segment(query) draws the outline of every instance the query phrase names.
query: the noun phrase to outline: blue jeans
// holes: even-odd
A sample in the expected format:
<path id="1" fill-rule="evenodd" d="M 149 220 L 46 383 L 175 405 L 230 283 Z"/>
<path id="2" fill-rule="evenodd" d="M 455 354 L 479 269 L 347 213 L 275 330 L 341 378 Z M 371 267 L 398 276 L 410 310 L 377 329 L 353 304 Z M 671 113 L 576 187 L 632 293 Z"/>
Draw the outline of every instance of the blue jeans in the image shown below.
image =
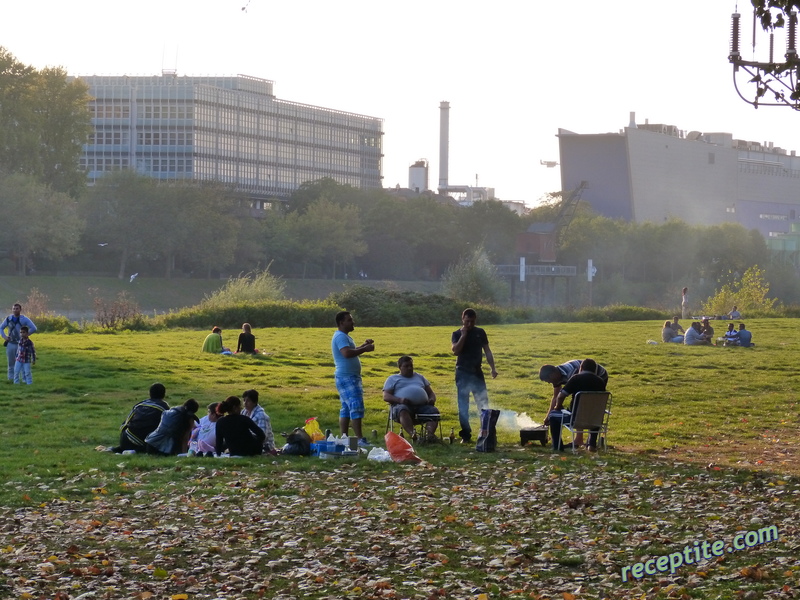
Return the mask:
<path id="1" fill-rule="evenodd" d="M 459 435 L 462 439 L 471 440 L 471 428 L 469 420 L 470 392 L 473 395 L 478 411 L 482 409 L 488 409 L 489 405 L 488 393 L 483 373 L 481 370 L 475 371 L 467 371 L 456 367 L 455 379 L 457 390 L 457 396 L 460 430 Z"/>
<path id="2" fill-rule="evenodd" d="M 18 343 L 12 342 L 9 341 L 5 348 L 7 356 L 8 366 L 8 372 L 7 374 L 8 380 L 13 382 L 14 376 L 14 372 L 16 360 L 16 355 L 18 348 Z"/>
<path id="3" fill-rule="evenodd" d="M 32 384 L 31 363 L 27 362 L 25 363 L 19 362 L 15 362 L 14 378 L 13 381 L 15 383 L 24 383 L 28 385 Z"/>

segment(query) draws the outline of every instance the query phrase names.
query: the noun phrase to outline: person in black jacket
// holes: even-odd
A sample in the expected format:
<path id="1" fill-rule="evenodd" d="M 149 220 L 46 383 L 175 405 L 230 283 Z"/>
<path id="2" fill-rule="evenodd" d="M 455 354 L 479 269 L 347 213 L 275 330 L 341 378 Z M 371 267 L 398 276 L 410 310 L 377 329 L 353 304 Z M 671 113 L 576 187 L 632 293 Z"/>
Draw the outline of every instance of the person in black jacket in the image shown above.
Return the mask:
<path id="1" fill-rule="evenodd" d="M 167 391 L 162 383 L 154 383 L 150 388 L 150 397 L 134 406 L 120 428 L 120 439 L 119 446 L 112 448 L 113 452 L 120 453 L 126 450 L 134 450 L 138 452 L 146 452 L 145 438 L 157 428 L 161 420 L 162 414 L 170 408 L 164 399 Z"/>
<path id="2" fill-rule="evenodd" d="M 216 451 L 219 456 L 227 449 L 232 456 L 252 456 L 261 454 L 265 436 L 264 431 L 250 418 L 241 414 L 242 404 L 240 398 L 231 395 L 217 406 L 217 413 L 221 416 L 216 424 Z"/>

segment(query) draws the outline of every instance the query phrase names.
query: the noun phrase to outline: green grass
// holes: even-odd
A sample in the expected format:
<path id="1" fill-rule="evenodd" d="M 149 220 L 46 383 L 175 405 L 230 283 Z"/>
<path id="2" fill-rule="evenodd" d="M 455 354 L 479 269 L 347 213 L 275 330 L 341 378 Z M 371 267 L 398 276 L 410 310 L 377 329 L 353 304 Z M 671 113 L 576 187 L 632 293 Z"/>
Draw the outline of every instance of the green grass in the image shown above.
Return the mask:
<path id="1" fill-rule="evenodd" d="M 204 332 L 34 335 L 39 357 L 32 387 L 4 385 L 0 403 L 0 596 L 38 598 L 94 590 L 112 597 L 139 597 L 148 590 L 160 598 L 186 593 L 189 598 L 392 598 L 562 597 L 565 592 L 584 598 L 731 598 L 738 589 L 766 595 L 800 584 L 800 568 L 795 549 L 798 531 L 797 429 L 794 319 L 747 321 L 758 347 L 751 349 L 646 344 L 660 332 L 659 322 L 612 324 L 542 324 L 486 327 L 500 376 L 488 384 L 492 405 L 541 420 L 552 391 L 536 377 L 539 365 L 592 356 L 608 368 L 614 400 L 609 452 L 598 456 L 555 455 L 535 444 L 521 449 L 517 430 L 501 428 L 499 452 L 483 455 L 460 445 L 419 446 L 425 465 L 409 466 L 362 461 L 346 464 L 299 457 L 244 459 L 183 459 L 109 455 L 93 449 L 116 442 L 120 420 L 155 380 L 165 383 L 171 405 L 193 396 L 202 405 L 255 387 L 278 433 L 318 416 L 322 428 L 336 429 L 339 402 L 333 384 L 329 329 L 256 329 L 257 345 L 271 353 L 260 357 L 226 357 L 200 354 Z M 399 355 L 409 353 L 437 392 L 446 434 L 457 425 L 450 334 L 454 327 L 359 328 L 356 314 L 355 341 L 374 337 L 377 351 L 363 357 L 366 404 L 365 431 L 385 431 L 386 410 L 379 391 Z M 731 539 L 737 532 L 775 524 L 782 540 L 726 555 L 722 559 L 622 584 L 621 568 L 649 557 L 678 551 L 695 540 Z"/>

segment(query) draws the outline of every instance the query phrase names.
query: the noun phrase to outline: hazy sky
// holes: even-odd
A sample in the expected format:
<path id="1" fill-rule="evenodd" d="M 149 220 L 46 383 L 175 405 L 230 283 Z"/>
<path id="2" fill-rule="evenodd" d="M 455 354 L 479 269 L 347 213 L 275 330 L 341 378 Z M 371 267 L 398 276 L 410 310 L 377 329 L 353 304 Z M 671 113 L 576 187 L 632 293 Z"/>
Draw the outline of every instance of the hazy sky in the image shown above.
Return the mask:
<path id="1" fill-rule="evenodd" d="M 639 122 L 668 123 L 684 130 L 728 131 L 736 138 L 774 142 L 776 146 L 800 151 L 800 114 L 786 108 L 753 108 L 735 95 L 729 62 L 730 16 L 737 6 L 736 0 L 572 0 L 568 1 L 518 0 L 406 0 L 402 2 L 297 0 L 143 0 L 133 3 L 110 0 L 5 1 L 0 26 L 0 44 L 26 65 L 63 67 L 72 75 L 151 75 L 175 67 L 180 75 L 250 75 L 275 81 L 275 95 L 282 99 L 384 118 L 384 186 L 408 186 L 408 166 L 421 157 L 430 160 L 430 186 L 436 188 L 439 176 L 439 102 L 450 101 L 450 185 L 482 185 L 495 188 L 497 198 L 535 203 L 543 194 L 560 189 L 560 170 L 540 166 L 539 160 L 558 160 L 557 128 L 583 133 L 617 131 L 628 124 L 630 111 L 635 111 Z M 747 0 L 738 3 L 743 19 L 744 57 L 750 58 L 751 6 Z"/>

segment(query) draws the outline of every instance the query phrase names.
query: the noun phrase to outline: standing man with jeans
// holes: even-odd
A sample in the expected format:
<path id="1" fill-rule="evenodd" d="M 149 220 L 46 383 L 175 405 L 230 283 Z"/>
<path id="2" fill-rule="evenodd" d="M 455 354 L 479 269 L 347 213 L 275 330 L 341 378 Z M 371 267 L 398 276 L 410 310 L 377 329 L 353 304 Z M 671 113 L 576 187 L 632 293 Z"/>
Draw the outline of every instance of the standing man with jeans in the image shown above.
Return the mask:
<path id="1" fill-rule="evenodd" d="M 472 392 L 478 410 L 488 409 L 489 401 L 482 365 L 483 353 L 491 370 L 492 379 L 497 377 L 493 355 L 489 346 L 488 338 L 484 330 L 475 326 L 477 314 L 473 308 L 466 308 L 462 314 L 462 327 L 451 335 L 452 353 L 457 356 L 455 376 L 457 391 L 459 419 L 461 429 L 459 433 L 462 443 L 470 443 L 472 439 L 471 428 L 469 420 L 469 397 Z"/>
<path id="2" fill-rule="evenodd" d="M 12 308 L 12 314 L 5 318 L 0 327 L 0 333 L 5 341 L 4 342 L 7 358 L 8 371 L 7 375 L 9 382 L 13 382 L 17 351 L 20 338 L 20 328 L 27 325 L 29 336 L 37 331 L 36 327 L 32 321 L 27 317 L 21 314 L 22 307 L 20 303 L 15 303 Z"/>
<path id="3" fill-rule="evenodd" d="M 362 421 L 364 414 L 363 389 L 361 371 L 360 354 L 374 351 L 374 343 L 373 339 L 368 339 L 361 345 L 356 348 L 354 340 L 348 335 L 355 329 L 352 315 L 347 311 L 340 311 L 336 316 L 337 331 L 332 335 L 332 352 L 335 365 L 335 383 L 340 396 L 341 405 L 339 422 L 341 434 L 348 435 L 351 425 L 355 436 L 359 438 L 358 445 L 364 447 L 370 446 L 362 431 Z"/>

